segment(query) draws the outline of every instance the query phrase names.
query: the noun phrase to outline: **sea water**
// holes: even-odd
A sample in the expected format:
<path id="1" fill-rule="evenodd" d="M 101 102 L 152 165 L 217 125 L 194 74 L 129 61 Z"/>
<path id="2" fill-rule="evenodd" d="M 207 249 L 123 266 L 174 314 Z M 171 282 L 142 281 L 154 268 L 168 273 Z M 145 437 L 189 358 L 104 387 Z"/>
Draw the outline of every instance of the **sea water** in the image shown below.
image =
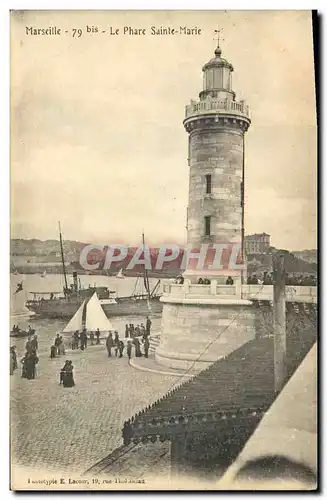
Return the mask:
<path id="1" fill-rule="evenodd" d="M 22 329 L 26 329 L 30 324 L 38 336 L 39 346 L 39 352 L 48 352 L 53 342 L 55 337 L 67 324 L 68 320 L 41 318 L 34 318 L 22 317 L 19 313 L 24 311 L 24 305 L 26 301 L 33 298 L 33 292 L 62 292 L 64 284 L 64 279 L 62 275 L 56 274 L 48 274 L 44 277 L 38 274 L 30 274 L 26 275 L 10 275 L 11 323 L 16 317 L 18 326 Z M 137 278 L 129 277 L 122 279 L 100 275 L 80 275 L 81 287 L 96 286 L 106 286 L 111 290 L 116 292 L 118 297 L 127 296 L 131 295 L 136 287 L 136 293 L 144 293 L 143 281 L 140 277 L 137 285 Z M 123 339 L 125 334 L 125 323 L 137 325 L 142 322 L 145 324 L 146 317 L 138 316 L 118 316 L 109 318 L 114 329 L 118 331 L 121 338 Z M 11 338 L 11 345 L 16 345 L 18 350 L 22 352 L 27 339 L 25 338 Z M 152 331 L 160 331 L 161 316 L 150 316 L 152 321 Z M 23 282 L 23 290 L 15 294 L 17 284 Z M 157 284 L 157 279 L 150 279 L 150 290 Z M 68 277 L 68 286 L 72 282 L 72 278 Z"/>

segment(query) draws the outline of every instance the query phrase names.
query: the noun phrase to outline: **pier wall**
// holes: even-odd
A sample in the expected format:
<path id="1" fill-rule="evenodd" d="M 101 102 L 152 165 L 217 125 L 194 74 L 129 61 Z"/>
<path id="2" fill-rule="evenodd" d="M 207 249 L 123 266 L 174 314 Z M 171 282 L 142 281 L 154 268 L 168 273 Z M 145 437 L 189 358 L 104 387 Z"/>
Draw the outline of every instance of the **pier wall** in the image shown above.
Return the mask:
<path id="1" fill-rule="evenodd" d="M 159 346 L 156 350 L 156 359 L 158 363 L 171 368 L 187 369 L 191 367 L 200 370 L 204 368 L 214 361 L 227 355 L 246 342 L 255 338 L 255 309 L 245 301 L 245 305 L 241 302 L 227 303 L 222 304 L 164 304 L 162 320 L 162 332 Z"/>
<path id="2" fill-rule="evenodd" d="M 159 364 L 172 368 L 199 370 L 205 368 L 214 361 L 226 356 L 247 342 L 258 337 L 273 335 L 272 287 L 258 285 L 258 290 L 254 290 L 249 286 L 242 287 L 244 293 L 239 295 L 240 290 L 233 286 L 205 285 L 191 285 L 187 283 L 183 285 L 169 284 L 161 300 L 163 304 L 162 324 L 160 342 L 155 354 L 156 360 Z M 287 310 L 288 336 L 301 335 L 301 330 L 310 329 L 316 334 L 316 291 L 315 287 L 292 287 L 287 293 Z M 298 294 L 296 288 L 307 289 Z M 254 299 L 243 298 L 252 296 Z"/>

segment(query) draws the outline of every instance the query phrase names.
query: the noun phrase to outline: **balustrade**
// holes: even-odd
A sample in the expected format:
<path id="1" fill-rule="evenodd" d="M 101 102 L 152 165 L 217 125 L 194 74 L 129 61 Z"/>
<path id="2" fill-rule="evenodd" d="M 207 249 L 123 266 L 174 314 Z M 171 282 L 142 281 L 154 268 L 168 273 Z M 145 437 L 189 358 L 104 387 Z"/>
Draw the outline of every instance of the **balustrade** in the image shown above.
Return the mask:
<path id="1" fill-rule="evenodd" d="M 249 107 L 243 102 L 232 101 L 222 100 L 207 100 L 196 102 L 192 102 L 191 104 L 186 106 L 186 118 L 195 115 L 205 113 L 209 113 L 213 111 L 219 111 L 226 112 L 239 113 L 245 115 L 249 118 Z"/>
<path id="2" fill-rule="evenodd" d="M 163 285 L 163 290 L 164 296 L 179 297 L 185 297 L 192 298 L 210 296 L 220 297 L 229 296 L 240 296 L 244 299 L 253 300 L 273 300 L 273 285 L 244 285 L 240 286 L 234 285 L 217 285 L 213 279 L 210 285 L 193 284 L 185 280 L 184 284 L 177 284 L 167 283 Z M 317 286 L 286 286 L 286 300 L 292 302 L 300 302 L 317 303 Z"/>

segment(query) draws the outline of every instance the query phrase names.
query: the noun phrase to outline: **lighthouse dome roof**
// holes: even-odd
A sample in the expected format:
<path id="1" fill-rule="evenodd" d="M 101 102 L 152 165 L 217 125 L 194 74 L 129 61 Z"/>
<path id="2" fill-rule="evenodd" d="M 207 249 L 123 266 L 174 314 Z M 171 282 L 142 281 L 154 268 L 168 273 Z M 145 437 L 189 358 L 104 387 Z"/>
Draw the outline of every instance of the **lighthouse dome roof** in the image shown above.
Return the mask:
<path id="1" fill-rule="evenodd" d="M 210 68 L 213 67 L 226 67 L 231 71 L 233 71 L 233 67 L 231 63 L 230 63 L 225 59 L 221 57 L 222 51 L 220 47 L 217 47 L 215 51 L 215 57 L 213 58 L 203 66 L 202 70 L 205 71 Z"/>

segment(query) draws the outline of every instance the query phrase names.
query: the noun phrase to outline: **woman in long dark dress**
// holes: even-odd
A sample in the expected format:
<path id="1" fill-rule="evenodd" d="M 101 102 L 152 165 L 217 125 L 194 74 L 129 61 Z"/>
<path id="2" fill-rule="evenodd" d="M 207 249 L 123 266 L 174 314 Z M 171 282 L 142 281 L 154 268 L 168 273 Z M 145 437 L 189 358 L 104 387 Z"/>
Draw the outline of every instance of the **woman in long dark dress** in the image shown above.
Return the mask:
<path id="1" fill-rule="evenodd" d="M 66 387 L 73 387 L 75 384 L 73 376 L 73 368 L 72 361 L 68 361 L 68 363 L 66 366 L 65 372 L 63 378 L 63 386 Z"/>
<path id="2" fill-rule="evenodd" d="M 119 347 L 119 336 L 118 331 L 115 331 L 114 343 L 115 351 L 115 355 L 117 358 Z"/>
<path id="3" fill-rule="evenodd" d="M 140 343 L 138 338 L 134 338 L 134 341 L 133 341 L 135 348 L 135 356 L 138 357 L 142 357 L 142 354 L 140 348 Z"/>
<path id="4" fill-rule="evenodd" d="M 37 356 L 35 351 L 34 351 L 30 353 L 27 352 L 21 361 L 23 365 L 22 372 L 22 377 L 31 380 L 31 379 L 35 379 L 36 371 L 36 364 L 37 364 L 39 360 Z"/>
<path id="5" fill-rule="evenodd" d="M 127 345 L 127 353 L 129 361 L 131 359 L 132 349 L 132 341 L 128 340 Z"/>
<path id="6" fill-rule="evenodd" d="M 114 341 L 112 337 L 112 332 L 109 332 L 108 336 L 106 340 L 106 346 L 108 354 L 108 357 L 111 357 L 111 350 L 114 345 Z"/>
<path id="7" fill-rule="evenodd" d="M 26 366 L 27 368 L 26 361 L 28 357 L 28 352 L 26 352 L 24 357 L 21 359 L 22 369 L 22 378 L 27 378 L 27 371 Z"/>
<path id="8" fill-rule="evenodd" d="M 30 357 L 30 363 L 29 374 L 28 378 L 33 379 L 35 379 L 36 373 L 36 366 L 39 360 L 39 359 L 37 356 L 36 351 L 33 351 Z"/>
<path id="9" fill-rule="evenodd" d="M 17 347 L 14 346 L 10 347 L 10 375 L 12 375 L 17 368 L 17 359 L 16 348 Z"/>
<path id="10" fill-rule="evenodd" d="M 63 383 L 64 377 L 66 373 L 66 369 L 69 363 L 69 362 L 70 361 L 66 360 L 64 365 L 60 372 L 60 386 Z"/>
<path id="11" fill-rule="evenodd" d="M 25 361 L 26 365 L 26 369 L 27 379 L 32 380 L 30 379 L 35 379 L 36 373 L 36 365 L 38 362 L 38 358 L 35 351 L 32 351 L 27 357 Z"/>

